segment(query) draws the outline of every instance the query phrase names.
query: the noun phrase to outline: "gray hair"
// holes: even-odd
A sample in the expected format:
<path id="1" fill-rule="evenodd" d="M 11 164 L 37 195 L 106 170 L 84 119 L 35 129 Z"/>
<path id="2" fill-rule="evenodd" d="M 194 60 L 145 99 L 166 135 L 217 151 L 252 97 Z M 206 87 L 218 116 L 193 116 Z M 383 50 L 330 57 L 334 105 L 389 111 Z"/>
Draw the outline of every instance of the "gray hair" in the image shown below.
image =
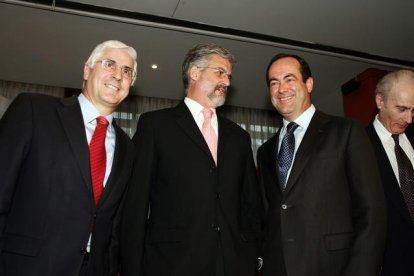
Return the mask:
<path id="1" fill-rule="evenodd" d="M 185 57 L 184 61 L 182 65 L 182 78 L 185 90 L 187 90 L 189 82 L 189 72 L 190 68 L 194 65 L 198 67 L 203 67 L 207 65 L 212 55 L 217 55 L 229 61 L 233 65 L 236 61 L 234 56 L 226 49 L 220 46 L 213 44 L 198 44 L 188 51 Z"/>
<path id="2" fill-rule="evenodd" d="M 122 42 L 115 40 L 109 40 L 101 43 L 95 47 L 95 48 L 89 57 L 85 64 L 92 68 L 95 64 L 97 60 L 101 58 L 103 53 L 105 49 L 110 48 L 121 49 L 125 49 L 129 54 L 134 61 L 134 68 L 133 68 L 136 73 L 137 69 L 137 54 L 134 48 L 125 44 Z M 134 84 L 136 77 L 136 75 L 132 81 L 132 85 Z"/>
<path id="3" fill-rule="evenodd" d="M 390 92 L 395 84 L 398 83 L 399 80 L 403 78 L 410 78 L 414 81 L 414 71 L 409 70 L 405 69 L 400 69 L 402 70 L 397 70 L 389 73 L 384 76 L 378 83 L 376 87 L 376 94 L 380 94 L 383 98 L 385 102 L 386 101 Z"/>

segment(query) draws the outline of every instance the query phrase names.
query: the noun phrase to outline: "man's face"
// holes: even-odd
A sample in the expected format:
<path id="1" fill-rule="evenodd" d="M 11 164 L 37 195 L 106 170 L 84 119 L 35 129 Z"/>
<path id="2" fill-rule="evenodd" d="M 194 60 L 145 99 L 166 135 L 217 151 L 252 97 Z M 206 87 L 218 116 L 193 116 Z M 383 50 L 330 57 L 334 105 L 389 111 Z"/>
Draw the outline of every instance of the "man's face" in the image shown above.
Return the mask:
<path id="1" fill-rule="evenodd" d="M 289 121 L 293 121 L 303 113 L 311 104 L 310 96 L 313 86 L 313 78 L 308 78 L 304 83 L 300 69 L 300 64 L 296 59 L 289 57 L 285 57 L 274 62 L 269 69 L 268 73 L 269 81 L 269 90 L 272 104 L 285 119 Z"/>
<path id="2" fill-rule="evenodd" d="M 387 99 L 384 99 L 384 97 L 378 94 L 376 96 L 376 100 L 377 106 L 379 110 L 379 114 L 378 118 L 383 125 L 387 130 L 393 134 L 398 134 L 403 133 L 408 125 L 412 123 L 412 121 L 414 114 L 414 81 L 406 78 L 400 78 L 397 83 L 394 84 L 389 93 Z"/>
<path id="3" fill-rule="evenodd" d="M 83 93 L 103 115 L 111 114 L 121 102 L 127 97 L 132 81 L 133 80 L 122 74 L 121 68 L 125 67 L 134 68 L 134 60 L 125 49 L 108 48 L 103 51 L 101 58 L 100 57 L 92 68 L 87 65 L 84 68 L 84 75 L 85 85 Z M 117 67 L 115 71 L 111 72 L 104 68 L 104 64 L 100 61 L 108 59 L 116 62 L 115 66 Z"/>
<path id="4" fill-rule="evenodd" d="M 207 65 L 199 68 L 195 66 L 190 70 L 190 76 L 195 85 L 195 89 L 189 92 L 188 96 L 206 107 L 216 108 L 224 104 L 226 98 L 227 90 L 231 83 L 232 64 L 228 60 L 216 55 L 212 55 Z"/>

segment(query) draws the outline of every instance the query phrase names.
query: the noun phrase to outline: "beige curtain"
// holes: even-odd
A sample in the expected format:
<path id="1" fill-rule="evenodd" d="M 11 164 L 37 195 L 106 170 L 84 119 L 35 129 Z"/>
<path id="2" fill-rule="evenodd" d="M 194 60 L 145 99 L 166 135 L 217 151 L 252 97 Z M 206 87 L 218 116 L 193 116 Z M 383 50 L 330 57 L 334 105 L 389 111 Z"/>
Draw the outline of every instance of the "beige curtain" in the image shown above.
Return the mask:
<path id="1" fill-rule="evenodd" d="M 275 134 L 278 129 L 278 123 L 279 117 L 276 111 L 272 111 L 248 108 L 228 106 L 220 107 L 218 111 L 226 117 L 238 124 L 250 134 L 252 141 L 252 149 L 255 156 L 258 147 Z M 176 106 L 181 100 L 177 100 L 129 95 L 120 106 L 114 115 L 121 128 L 131 137 L 134 135 L 137 124 L 140 114 L 150 111 Z M 20 93 L 25 92 L 41 93 L 58 97 L 65 97 L 65 91 L 70 91 L 64 88 L 33 84 L 22 83 L 7 81 L 0 81 L 0 118 L 10 102 Z"/>
<path id="2" fill-rule="evenodd" d="M 275 134 L 278 129 L 279 114 L 274 111 L 246 108 L 240 107 L 224 106 L 217 111 L 220 112 L 226 117 L 235 122 L 248 132 L 250 134 L 252 141 L 252 149 L 255 156 L 258 148 L 261 145 L 273 135 Z M 115 113 L 115 117 L 118 123 L 131 138 L 134 134 L 140 114 L 150 111 L 176 106 L 181 100 L 174 100 L 130 95 L 121 105 Z"/>

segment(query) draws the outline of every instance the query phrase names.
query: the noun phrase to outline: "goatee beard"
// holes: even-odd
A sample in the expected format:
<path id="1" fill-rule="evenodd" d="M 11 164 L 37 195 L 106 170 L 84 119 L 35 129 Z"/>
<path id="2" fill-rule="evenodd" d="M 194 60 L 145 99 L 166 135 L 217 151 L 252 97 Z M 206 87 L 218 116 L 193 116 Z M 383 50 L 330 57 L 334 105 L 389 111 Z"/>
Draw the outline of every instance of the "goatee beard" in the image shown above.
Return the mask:
<path id="1" fill-rule="evenodd" d="M 208 97 L 215 107 L 219 107 L 223 105 L 224 105 L 226 99 L 227 89 L 226 87 L 220 86 L 216 86 L 214 91 L 210 94 L 209 93 Z M 216 95 L 216 91 L 220 91 L 223 95 L 224 96 Z"/>

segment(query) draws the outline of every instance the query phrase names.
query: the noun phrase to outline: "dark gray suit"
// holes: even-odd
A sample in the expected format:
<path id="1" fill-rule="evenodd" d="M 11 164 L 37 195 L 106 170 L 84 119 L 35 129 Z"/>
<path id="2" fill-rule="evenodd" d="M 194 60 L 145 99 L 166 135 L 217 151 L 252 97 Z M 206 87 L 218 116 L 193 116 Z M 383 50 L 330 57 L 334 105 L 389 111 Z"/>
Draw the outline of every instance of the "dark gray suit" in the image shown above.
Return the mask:
<path id="1" fill-rule="evenodd" d="M 263 208 L 257 183 L 256 174 L 249 135 L 234 123 L 218 114 L 218 163 L 217 167 L 205 141 L 187 106 L 182 102 L 177 107 L 143 114 L 139 121 L 136 134 L 133 139 L 136 145 L 136 156 L 133 175 L 126 201 L 121 245 L 122 253 L 122 276 L 139 275 L 139 271 L 145 266 L 146 275 L 154 276 L 183 275 L 211 276 L 215 275 L 219 252 L 221 252 L 226 276 L 252 276 L 256 270 L 257 244 Z M 149 219 L 147 223 L 148 203 L 150 207 Z M 145 239 L 145 257 L 143 252 Z"/>
<path id="2" fill-rule="evenodd" d="M 90 275 L 112 275 L 116 272 L 117 246 L 115 231 L 119 224 L 117 213 L 131 171 L 133 146 L 128 136 L 113 122 L 116 133 L 116 141 L 113 166 L 98 206 L 94 207 L 89 166 L 89 151 L 80 106 L 77 98 L 60 99 L 42 95 L 30 94 L 21 94 L 13 102 L 0 122 L 0 219 L 1 253 L 0 275 L 21 276 L 33 275 L 52 276 L 77 276 L 83 260 L 86 246 L 91 232 L 92 238 L 89 263 Z"/>
<path id="3" fill-rule="evenodd" d="M 401 192 L 398 181 L 391 166 L 387 155 L 379 137 L 376 132 L 372 123 L 367 129 L 368 134 L 370 138 L 375 151 L 382 179 L 383 187 L 387 201 L 387 216 L 388 220 L 387 227 L 387 239 L 382 271 L 382 275 L 387 276 L 394 276 L 398 275 L 409 276 L 414 275 L 414 269 L 413 265 L 414 257 L 414 225 L 411 220 L 410 215 Z M 413 129 L 407 128 L 406 134 L 412 145 L 414 145 L 414 136 Z"/>
<path id="4" fill-rule="evenodd" d="M 285 192 L 281 191 L 277 174 L 278 133 L 258 149 L 258 166 L 260 183 L 264 185 L 268 206 L 266 229 L 262 256 L 264 260 L 263 276 L 285 275 L 294 276 L 363 276 L 378 275 L 380 261 L 385 239 L 385 201 L 373 152 L 366 134 L 361 126 L 353 121 L 324 114 L 316 111 L 297 151 Z"/>

